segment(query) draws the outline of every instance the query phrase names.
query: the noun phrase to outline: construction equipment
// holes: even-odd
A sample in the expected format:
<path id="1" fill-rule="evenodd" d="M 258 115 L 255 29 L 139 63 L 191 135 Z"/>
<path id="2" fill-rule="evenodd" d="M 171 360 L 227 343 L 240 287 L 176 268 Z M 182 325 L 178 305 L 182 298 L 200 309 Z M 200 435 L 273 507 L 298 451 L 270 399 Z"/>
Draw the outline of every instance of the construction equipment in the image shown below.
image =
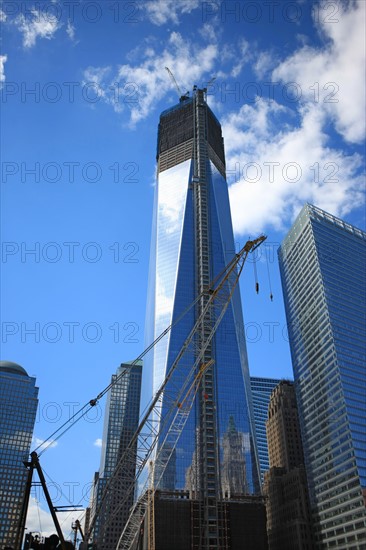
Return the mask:
<path id="1" fill-rule="evenodd" d="M 212 76 L 208 83 L 206 85 L 203 89 L 203 92 L 205 100 L 207 101 L 207 97 L 208 93 L 210 87 L 216 79 L 217 78 L 216 76 Z"/>
<path id="2" fill-rule="evenodd" d="M 77 539 L 78 531 L 80 534 L 83 542 L 85 542 L 85 539 L 83 531 L 79 520 L 75 520 L 75 522 L 73 522 L 71 527 L 74 532 L 74 549 L 76 550 L 77 546 Z"/>
<path id="3" fill-rule="evenodd" d="M 43 472 L 39 462 L 37 453 L 34 450 L 31 454 L 31 460 L 23 463 L 28 469 L 28 474 L 26 487 L 21 514 L 20 520 L 18 524 L 18 529 L 15 544 L 15 550 L 21 549 L 21 544 L 24 531 L 28 508 L 34 470 L 37 471 L 52 518 L 59 538 L 62 550 L 68 550 L 66 542 L 59 524 L 55 509 L 52 503 L 48 490 Z"/>
<path id="4" fill-rule="evenodd" d="M 173 74 L 169 68 L 170 67 L 165 67 L 170 77 L 170 78 L 178 93 L 179 101 L 181 102 L 189 98 L 189 91 L 187 91 L 184 95 L 182 92 Z"/>
<path id="5" fill-rule="evenodd" d="M 210 285 L 204 287 L 195 302 L 204 299 L 200 309 L 200 314 L 155 396 L 143 417 L 136 432 L 122 455 L 112 476 L 106 486 L 100 505 L 93 518 L 86 537 L 88 541 L 98 516 L 103 513 L 103 508 L 107 507 L 108 499 L 117 491 L 119 496 L 113 500 L 119 503 L 109 516 L 109 522 L 117 515 L 129 496 L 135 490 L 155 451 L 154 465 L 149 474 L 154 476 L 153 484 L 149 479 L 145 484 L 146 491 L 135 504 L 119 541 L 118 548 L 125 550 L 133 548 L 146 513 L 148 499 L 154 496 L 148 492 L 149 486 L 157 487 L 181 434 L 198 391 L 201 390 L 203 400 L 210 406 L 210 401 L 206 397 L 208 389 L 201 385 L 202 380 L 212 367 L 213 361 L 204 361 L 205 354 L 226 311 L 237 285 L 248 254 L 256 249 L 267 237 L 261 236 L 252 241 L 248 241 L 240 251 Z M 180 372 L 181 360 L 186 353 L 192 353 L 192 365 L 180 389 L 174 388 L 169 385 L 173 375 Z M 118 491 L 118 481 L 121 477 L 129 482 L 129 487 L 124 486 L 123 492 Z M 162 417 L 161 406 L 163 396 L 170 405 L 166 413 Z M 132 465 L 136 467 L 136 474 L 132 478 L 130 473 Z M 165 434 L 165 438 L 157 448 L 160 434 Z M 197 338 L 198 331 L 204 331 L 204 337 Z M 152 540 L 149 547 L 155 548 Z M 109 528 L 106 521 L 104 529 Z"/>

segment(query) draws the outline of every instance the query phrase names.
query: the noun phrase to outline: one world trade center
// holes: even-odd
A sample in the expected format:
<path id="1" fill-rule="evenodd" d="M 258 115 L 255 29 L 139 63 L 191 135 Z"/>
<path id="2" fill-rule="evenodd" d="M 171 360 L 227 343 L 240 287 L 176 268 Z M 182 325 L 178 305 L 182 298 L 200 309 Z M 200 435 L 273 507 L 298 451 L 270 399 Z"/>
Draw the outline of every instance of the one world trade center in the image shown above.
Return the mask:
<path id="1" fill-rule="evenodd" d="M 149 335 L 154 339 L 178 319 L 233 258 L 235 249 L 225 168 L 225 155 L 221 126 L 206 101 L 206 91 L 195 87 L 192 96 L 183 96 L 178 104 L 162 113 L 159 121 L 157 152 L 157 181 L 155 196 L 147 321 Z M 259 494 L 259 467 L 256 447 L 249 375 L 240 291 L 237 285 L 228 308 L 205 353 L 211 364 L 202 381 L 202 390 L 198 393 L 186 424 L 159 482 L 159 489 L 177 491 L 188 490 L 193 498 L 207 499 L 209 509 L 211 495 L 220 500 L 240 495 Z M 202 304 L 198 301 L 171 330 L 168 336 L 159 342 L 153 349 L 153 393 L 157 391 L 183 345 L 199 314 Z M 163 396 L 161 407 L 161 418 L 168 406 L 167 398 Z"/>

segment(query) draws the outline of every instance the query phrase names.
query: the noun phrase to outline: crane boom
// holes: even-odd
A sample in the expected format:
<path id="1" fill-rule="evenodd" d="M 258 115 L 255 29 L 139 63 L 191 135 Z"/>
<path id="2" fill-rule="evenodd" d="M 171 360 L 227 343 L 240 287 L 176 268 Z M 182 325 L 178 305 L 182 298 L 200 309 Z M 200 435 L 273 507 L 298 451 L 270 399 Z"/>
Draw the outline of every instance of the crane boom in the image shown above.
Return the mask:
<path id="1" fill-rule="evenodd" d="M 165 435 L 164 441 L 169 442 L 169 449 L 173 452 L 189 415 L 188 409 L 192 407 L 199 385 L 196 378 L 198 372 L 200 381 L 207 367 L 202 369 L 204 355 L 227 309 L 237 285 L 248 254 L 256 249 L 267 237 L 261 236 L 256 239 L 248 241 L 240 251 L 205 291 L 207 301 L 159 389 L 143 416 L 137 429 L 129 444 L 119 460 L 114 473 L 106 487 L 99 507 L 92 520 L 85 540 L 89 539 L 98 517 L 103 515 L 105 509 L 113 510 L 108 519 L 104 518 L 102 532 L 106 529 L 108 524 L 118 513 L 134 490 L 153 453 L 157 446 L 160 433 Z M 118 548 L 127 550 L 136 538 L 146 510 L 146 501 L 139 499 L 133 508 L 119 541 Z M 163 461 L 157 450 L 154 470 L 157 474 L 155 482 L 161 479 L 168 460 L 165 452 Z M 173 392 L 168 385 L 174 374 L 179 374 L 186 378 L 180 389 Z M 207 328 L 207 337 L 197 346 L 197 331 L 202 329 L 208 318 L 214 320 Z M 181 364 L 182 358 L 191 351 L 194 359 L 188 374 Z M 167 412 L 162 416 L 161 408 L 163 395 L 168 408 Z M 123 488 L 118 487 L 118 479 L 124 479 Z M 185 400 L 186 404 L 181 410 L 177 405 Z M 193 388 L 196 390 L 192 399 Z"/>
<path id="2" fill-rule="evenodd" d="M 165 67 L 166 71 L 167 71 L 172 82 L 176 89 L 177 89 L 178 95 L 180 98 L 182 95 L 182 93 L 180 88 L 172 72 L 169 68 L 170 67 Z"/>
<path id="3" fill-rule="evenodd" d="M 181 102 L 189 97 L 189 93 L 187 90 L 186 94 L 183 94 L 172 72 L 169 68 L 170 67 L 165 67 L 165 68 L 168 73 L 170 78 L 178 93 L 178 96 L 180 100 Z"/>

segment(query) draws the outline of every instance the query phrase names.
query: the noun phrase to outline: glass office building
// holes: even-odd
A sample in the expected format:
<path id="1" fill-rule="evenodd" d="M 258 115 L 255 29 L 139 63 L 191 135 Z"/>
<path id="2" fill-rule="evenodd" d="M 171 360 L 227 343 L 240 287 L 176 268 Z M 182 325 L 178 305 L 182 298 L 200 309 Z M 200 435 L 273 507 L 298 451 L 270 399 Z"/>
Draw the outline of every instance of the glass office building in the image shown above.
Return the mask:
<path id="1" fill-rule="evenodd" d="M 263 484 L 264 473 L 269 470 L 269 465 L 268 448 L 266 430 L 266 424 L 268 417 L 268 408 L 271 394 L 274 388 L 280 383 L 280 379 L 265 378 L 259 377 L 250 377 L 253 403 L 254 418 L 255 424 L 258 452 L 260 467 L 261 481 Z"/>
<path id="2" fill-rule="evenodd" d="M 38 403 L 38 389 L 35 385 L 36 379 L 29 376 L 25 370 L 18 364 L 1 360 L 0 365 L 0 547 L 13 546 L 15 542 L 27 480 L 27 471 L 22 461 L 29 460 L 29 455 Z"/>
<path id="3" fill-rule="evenodd" d="M 192 98 L 182 97 L 179 104 L 163 112 L 160 117 L 157 154 L 158 172 L 154 211 L 147 328 L 150 341 L 157 337 L 191 305 L 204 286 L 208 287 L 213 279 L 233 258 L 235 250 L 225 169 L 224 147 L 220 123 L 207 105 L 203 90 L 195 90 Z M 206 354 L 215 361 L 208 376 L 212 376 L 203 395 L 199 392 L 176 448 L 172 454 L 158 487 L 168 490 L 190 490 L 193 495 L 200 491 L 200 479 L 209 471 L 211 458 L 218 461 L 214 476 L 218 497 L 259 492 L 259 467 L 256 446 L 251 394 L 240 292 L 238 287 Z M 199 307 L 193 307 L 171 331 L 167 337 L 155 346 L 153 357 L 153 392 L 157 391 L 181 348 L 199 313 Z M 194 360 L 194 354 L 186 354 L 182 362 L 183 366 L 170 385 L 172 391 L 180 387 Z M 212 403 L 212 415 L 203 427 L 202 420 L 202 400 Z M 171 396 L 166 391 L 161 404 L 162 419 L 168 410 Z"/>
<path id="4" fill-rule="evenodd" d="M 300 421 L 317 548 L 357 549 L 366 548 L 366 446 L 366 413 L 365 409 L 366 381 L 365 361 L 366 357 L 366 316 L 366 233 L 312 205 L 306 204 L 279 249 L 279 259 L 288 325 Z"/>
<path id="5" fill-rule="evenodd" d="M 91 507 L 91 517 L 100 506 L 105 488 L 109 480 L 113 475 L 119 460 L 135 433 L 139 423 L 139 416 L 142 370 L 142 360 L 134 364 L 126 363 L 121 364 L 116 373 L 112 377 L 111 382 L 112 386 L 107 397 L 105 412 L 100 469 L 95 475 Z M 101 511 L 93 533 L 93 542 L 105 550 L 115 550 L 119 539 L 129 515 L 129 511 L 133 503 L 134 493 L 121 505 L 120 493 L 124 495 L 126 487 L 130 487 L 129 480 L 135 476 L 135 463 L 125 465 L 124 470 L 115 476 L 114 483 L 109 491 L 108 498 L 104 500 L 104 507 Z"/>

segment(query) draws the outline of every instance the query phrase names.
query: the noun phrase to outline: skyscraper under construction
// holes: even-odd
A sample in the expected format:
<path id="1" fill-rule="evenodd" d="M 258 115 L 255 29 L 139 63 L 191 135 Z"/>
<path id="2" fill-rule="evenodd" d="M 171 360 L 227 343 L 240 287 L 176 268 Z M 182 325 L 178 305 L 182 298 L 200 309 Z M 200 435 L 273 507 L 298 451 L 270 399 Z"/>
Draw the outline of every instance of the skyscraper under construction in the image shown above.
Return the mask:
<path id="1" fill-rule="evenodd" d="M 201 295 L 196 304 L 172 329 L 169 336 L 155 346 L 153 354 L 153 388 L 154 394 L 164 379 L 196 320 L 205 307 L 205 290 L 235 255 L 235 250 L 225 169 L 225 157 L 221 126 L 206 102 L 205 91 L 194 88 L 192 97 L 183 96 L 179 104 L 163 112 L 160 117 L 157 152 L 158 172 L 154 210 L 148 313 L 149 340 L 153 340 L 169 325 L 176 322 L 185 310 Z M 167 462 L 163 474 L 155 476 L 155 487 L 162 491 L 183 491 L 201 503 L 201 535 L 200 548 L 225 548 L 220 542 L 221 503 L 226 500 L 259 494 L 259 472 L 251 397 L 251 393 L 240 292 L 237 286 L 230 304 L 222 321 L 205 351 L 204 362 L 210 365 L 205 372 L 193 407 L 174 452 L 167 449 Z M 196 336 L 197 349 L 202 347 L 215 321 L 209 311 Z M 170 395 L 166 390 L 161 403 L 161 419 L 169 406 Z M 160 425 L 159 446 L 163 445 L 165 427 Z M 174 374 L 170 384 L 179 386 L 183 381 Z M 185 359 L 189 369 L 189 354 Z"/>

